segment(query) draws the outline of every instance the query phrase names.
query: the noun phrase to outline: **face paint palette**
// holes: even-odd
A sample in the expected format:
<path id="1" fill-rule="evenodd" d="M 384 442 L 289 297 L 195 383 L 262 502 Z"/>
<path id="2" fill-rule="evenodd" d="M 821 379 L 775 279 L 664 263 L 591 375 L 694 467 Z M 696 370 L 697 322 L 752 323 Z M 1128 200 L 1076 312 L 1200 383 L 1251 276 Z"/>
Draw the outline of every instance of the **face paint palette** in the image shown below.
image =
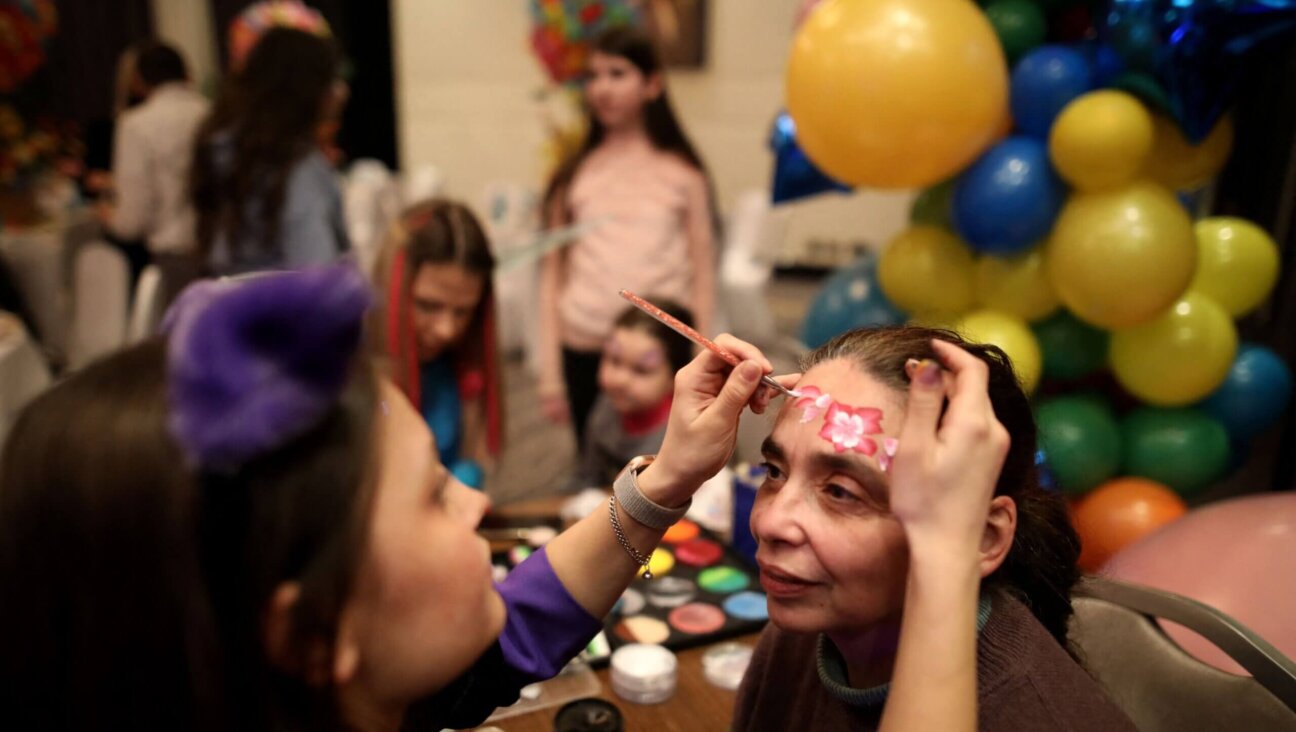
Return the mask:
<path id="1" fill-rule="evenodd" d="M 581 656 L 595 665 L 604 664 L 619 647 L 634 643 L 658 644 L 673 650 L 708 644 L 724 639 L 759 631 L 767 621 L 766 598 L 760 588 L 757 573 L 713 534 L 691 521 L 684 520 L 667 530 L 662 545 L 653 553 L 655 579 L 636 579 L 605 620 L 604 630 Z"/>

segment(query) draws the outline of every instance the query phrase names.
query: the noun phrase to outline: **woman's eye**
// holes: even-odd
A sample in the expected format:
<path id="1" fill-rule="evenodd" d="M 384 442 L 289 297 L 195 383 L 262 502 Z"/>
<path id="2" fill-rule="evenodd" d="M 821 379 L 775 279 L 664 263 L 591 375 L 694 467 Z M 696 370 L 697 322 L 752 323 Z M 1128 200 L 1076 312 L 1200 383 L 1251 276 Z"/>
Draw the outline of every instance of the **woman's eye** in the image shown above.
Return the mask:
<path id="1" fill-rule="evenodd" d="M 834 484 L 830 484 L 825 487 L 825 493 L 834 500 L 856 500 L 856 496 L 848 490 L 839 485 Z"/>
<path id="2" fill-rule="evenodd" d="M 770 480 L 780 480 L 784 477 L 780 468 L 769 462 L 762 462 L 760 466 L 766 473 L 767 478 Z"/>

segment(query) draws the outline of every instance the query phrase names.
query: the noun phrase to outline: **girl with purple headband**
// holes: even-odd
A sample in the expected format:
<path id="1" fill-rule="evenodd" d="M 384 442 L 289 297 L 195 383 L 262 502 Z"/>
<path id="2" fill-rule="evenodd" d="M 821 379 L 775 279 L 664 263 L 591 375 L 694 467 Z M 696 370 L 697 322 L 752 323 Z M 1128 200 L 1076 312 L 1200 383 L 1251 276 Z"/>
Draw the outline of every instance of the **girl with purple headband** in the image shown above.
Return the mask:
<path id="1" fill-rule="evenodd" d="M 729 338 L 724 346 L 750 359 L 737 370 L 706 352 L 680 372 L 667 437 L 656 460 L 639 459 L 621 476 L 610 504 L 568 529 L 494 586 L 486 543 L 475 533 L 489 500 L 450 477 L 424 422 L 395 385 L 377 378 L 360 354 L 362 318 L 372 296 L 361 274 L 346 265 L 234 281 L 206 282 L 187 290 L 166 320 L 167 336 L 118 353 L 74 375 L 28 406 L 5 445 L 0 488 L 0 683 L 13 729 L 432 729 L 472 726 L 517 697 L 521 686 L 553 675 L 587 643 L 667 528 L 685 512 L 693 491 L 729 459 L 742 407 L 763 411 L 770 396 L 756 388 L 768 362 L 751 346 Z"/>

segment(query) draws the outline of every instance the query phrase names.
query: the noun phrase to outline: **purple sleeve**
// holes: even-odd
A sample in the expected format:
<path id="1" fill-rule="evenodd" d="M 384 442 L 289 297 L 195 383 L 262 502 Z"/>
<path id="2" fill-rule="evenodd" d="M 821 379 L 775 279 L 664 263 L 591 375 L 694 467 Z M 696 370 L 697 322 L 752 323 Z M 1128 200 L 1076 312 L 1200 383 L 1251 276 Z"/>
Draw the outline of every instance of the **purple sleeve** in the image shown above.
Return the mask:
<path id="1" fill-rule="evenodd" d="M 507 609 L 506 625 L 498 641 L 506 663 L 520 673 L 537 681 L 549 678 L 557 674 L 567 662 L 577 655 L 602 628 L 602 621 L 592 616 L 574 600 L 554 572 L 543 547 L 516 567 L 497 587 Z"/>

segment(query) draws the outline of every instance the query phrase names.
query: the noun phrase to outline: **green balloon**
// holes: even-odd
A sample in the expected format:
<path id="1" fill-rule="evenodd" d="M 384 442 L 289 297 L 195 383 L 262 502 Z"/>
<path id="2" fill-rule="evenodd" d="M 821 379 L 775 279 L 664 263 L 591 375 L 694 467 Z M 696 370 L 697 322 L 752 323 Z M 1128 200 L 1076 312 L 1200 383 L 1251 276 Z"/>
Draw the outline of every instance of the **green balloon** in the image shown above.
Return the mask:
<path id="1" fill-rule="evenodd" d="M 1230 460 L 1229 436 L 1221 424 L 1200 410 L 1193 408 L 1162 408 L 1144 407 L 1131 412 L 1121 425 L 1123 448 L 1123 470 L 1125 474 L 1149 478 L 1167 485 L 1184 496 L 1194 495 L 1225 474 Z"/>
<path id="2" fill-rule="evenodd" d="M 999 38 L 1010 66 L 1024 54 L 1044 42 L 1046 34 L 1047 25 L 1044 13 L 1038 5 L 1027 0 L 995 0 L 985 6 L 985 13 Z"/>
<path id="3" fill-rule="evenodd" d="M 1119 469 L 1121 460 L 1121 440 L 1119 426 L 1111 410 L 1100 400 L 1086 396 L 1063 396 L 1040 403 L 1036 409 L 1038 430 L 1048 466 L 1060 488 L 1068 494 L 1077 495 L 1087 492 L 1115 475 Z"/>
<path id="4" fill-rule="evenodd" d="M 910 216 L 911 223 L 931 225 L 953 230 L 951 199 L 954 186 L 954 178 L 923 189 L 915 199 L 911 207 Z"/>
<path id="5" fill-rule="evenodd" d="M 1042 373 L 1045 379 L 1072 380 L 1083 377 L 1103 367 L 1107 360 L 1109 333 L 1082 322 L 1065 310 L 1060 310 L 1057 314 L 1032 326 L 1043 356 Z"/>

